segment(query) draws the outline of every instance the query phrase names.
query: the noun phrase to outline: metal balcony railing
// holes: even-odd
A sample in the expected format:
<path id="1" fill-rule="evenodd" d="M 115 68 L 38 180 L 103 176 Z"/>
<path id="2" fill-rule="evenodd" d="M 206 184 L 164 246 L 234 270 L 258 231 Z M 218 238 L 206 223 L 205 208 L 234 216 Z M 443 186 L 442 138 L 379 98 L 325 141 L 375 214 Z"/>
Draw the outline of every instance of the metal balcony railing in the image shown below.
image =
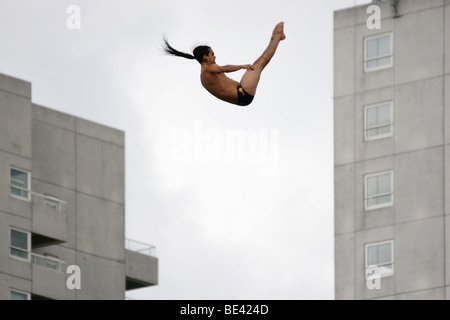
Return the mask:
<path id="1" fill-rule="evenodd" d="M 63 266 L 67 263 L 58 259 L 33 253 L 31 253 L 31 262 L 36 265 L 38 265 L 51 270 L 59 272 L 64 272 Z"/>
<path id="2" fill-rule="evenodd" d="M 125 248 L 129 250 L 147 255 L 151 256 L 156 257 L 156 247 L 152 245 L 137 241 L 133 240 L 127 238 L 126 240 L 125 238 Z"/>
<path id="3" fill-rule="evenodd" d="M 66 202 L 51 196 L 39 194 L 34 192 L 31 192 L 32 198 L 33 203 L 39 205 L 40 205 L 51 208 L 59 212 L 61 212 L 65 210 L 67 204 Z"/>

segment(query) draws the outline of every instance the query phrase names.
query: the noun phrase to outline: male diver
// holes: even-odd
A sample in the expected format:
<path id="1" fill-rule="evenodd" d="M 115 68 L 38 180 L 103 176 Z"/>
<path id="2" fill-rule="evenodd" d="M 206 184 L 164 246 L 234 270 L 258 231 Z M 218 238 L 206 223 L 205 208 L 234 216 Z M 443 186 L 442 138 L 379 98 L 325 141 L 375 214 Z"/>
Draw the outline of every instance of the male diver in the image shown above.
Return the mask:
<path id="1" fill-rule="evenodd" d="M 280 41 L 284 40 L 286 37 L 284 33 L 284 22 L 280 22 L 274 29 L 269 45 L 260 57 L 251 65 L 228 65 L 220 66 L 215 63 L 216 58 L 213 50 L 208 46 L 198 46 L 193 51 L 193 55 L 181 52 L 171 47 L 166 38 L 164 40 L 165 44 L 164 49 L 168 54 L 198 61 L 201 65 L 201 82 L 205 89 L 217 98 L 230 103 L 242 106 L 247 106 L 253 101 L 262 72 L 274 55 Z M 240 83 L 226 76 L 225 73 L 233 72 L 242 69 L 247 70 L 242 77 Z"/>

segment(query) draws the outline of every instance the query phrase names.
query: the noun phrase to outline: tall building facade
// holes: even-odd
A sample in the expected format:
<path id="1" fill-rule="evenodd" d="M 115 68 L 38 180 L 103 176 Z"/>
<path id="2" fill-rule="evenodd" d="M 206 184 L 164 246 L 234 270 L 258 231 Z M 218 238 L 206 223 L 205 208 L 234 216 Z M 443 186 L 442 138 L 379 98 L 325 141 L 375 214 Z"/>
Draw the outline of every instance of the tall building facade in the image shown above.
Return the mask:
<path id="1" fill-rule="evenodd" d="M 450 0 L 385 0 L 334 12 L 334 85 L 335 253 L 335 299 L 450 299 L 450 72 Z M 376 27 L 377 10 L 367 9 L 372 5 L 377 5 L 379 9 L 380 25 Z"/>
<path id="2" fill-rule="evenodd" d="M 152 255 L 125 249 L 125 201 L 124 132 L 34 104 L 31 100 L 31 83 L 0 74 L 0 299 L 62 299 L 66 300 L 105 299 L 124 299 L 126 290 L 156 285 L 158 281 L 158 259 Z"/>

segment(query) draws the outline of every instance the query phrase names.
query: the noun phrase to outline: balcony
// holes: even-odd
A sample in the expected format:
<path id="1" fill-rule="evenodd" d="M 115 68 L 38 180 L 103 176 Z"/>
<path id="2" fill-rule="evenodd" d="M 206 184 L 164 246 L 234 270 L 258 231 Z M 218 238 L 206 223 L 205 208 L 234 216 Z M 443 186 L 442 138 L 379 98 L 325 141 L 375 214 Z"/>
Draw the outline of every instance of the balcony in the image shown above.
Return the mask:
<path id="1" fill-rule="evenodd" d="M 11 262 L 17 260 L 24 262 L 16 265 L 15 270 L 19 267 L 23 270 L 31 271 L 31 279 L 32 283 L 31 292 L 31 296 L 33 300 L 48 299 L 66 299 L 70 297 L 74 294 L 66 289 L 66 262 L 61 260 L 57 257 L 46 254 L 39 254 L 29 250 L 32 245 L 30 242 L 30 232 L 22 232 L 22 236 L 27 236 L 21 239 L 18 231 L 10 241 L 15 242 L 9 246 Z M 21 244 L 19 240 L 25 240 Z M 22 277 L 26 272 L 21 273 Z"/>
<path id="2" fill-rule="evenodd" d="M 46 195 L 42 195 L 34 192 L 32 192 L 32 199 L 34 204 L 40 205 L 45 207 L 50 208 L 58 212 L 65 212 L 66 207 L 67 203 L 57 198 Z"/>
<path id="3" fill-rule="evenodd" d="M 66 202 L 50 196 L 31 192 L 32 215 L 33 227 L 32 225 L 33 240 L 32 238 L 33 248 L 37 248 L 50 245 L 56 244 L 67 241 L 68 237 L 68 225 L 66 211 Z"/>
<path id="4" fill-rule="evenodd" d="M 51 257 L 34 253 L 31 253 L 31 263 L 45 268 L 51 270 L 58 272 L 65 272 L 65 268 L 66 262 L 63 261 L 56 258 Z"/>
<path id="5" fill-rule="evenodd" d="M 33 284 L 32 289 L 33 299 L 52 299 L 63 300 L 68 298 L 68 291 L 66 285 L 66 277 L 65 268 L 66 262 L 60 260 L 56 258 L 41 255 L 33 253 L 31 253 L 32 273 Z"/>
<path id="6" fill-rule="evenodd" d="M 125 247 L 126 251 L 126 290 L 131 290 L 156 285 L 158 284 L 158 260 L 155 256 L 156 247 L 154 246 L 137 241 L 126 239 Z"/>

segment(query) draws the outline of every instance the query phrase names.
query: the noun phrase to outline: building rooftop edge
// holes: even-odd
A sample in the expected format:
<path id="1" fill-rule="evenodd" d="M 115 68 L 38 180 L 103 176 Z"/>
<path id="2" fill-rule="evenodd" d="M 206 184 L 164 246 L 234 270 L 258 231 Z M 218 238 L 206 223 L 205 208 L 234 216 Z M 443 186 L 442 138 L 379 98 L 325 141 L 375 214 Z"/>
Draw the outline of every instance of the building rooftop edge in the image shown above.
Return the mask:
<path id="1" fill-rule="evenodd" d="M 67 123 L 72 121 L 72 130 L 97 138 L 117 144 L 124 145 L 125 130 L 123 130 L 88 119 L 72 114 L 65 112 L 32 101 L 32 82 L 3 73 L 0 72 L 0 91 L 7 92 L 30 100 L 31 106 L 47 112 L 51 112 L 55 115 L 59 115 L 58 119 L 53 119 L 50 121 L 41 115 L 41 117 L 37 116 L 37 120 L 38 120 L 68 129 Z M 113 133 L 113 137 L 104 136 L 102 131 L 106 130 L 110 133 Z"/>

